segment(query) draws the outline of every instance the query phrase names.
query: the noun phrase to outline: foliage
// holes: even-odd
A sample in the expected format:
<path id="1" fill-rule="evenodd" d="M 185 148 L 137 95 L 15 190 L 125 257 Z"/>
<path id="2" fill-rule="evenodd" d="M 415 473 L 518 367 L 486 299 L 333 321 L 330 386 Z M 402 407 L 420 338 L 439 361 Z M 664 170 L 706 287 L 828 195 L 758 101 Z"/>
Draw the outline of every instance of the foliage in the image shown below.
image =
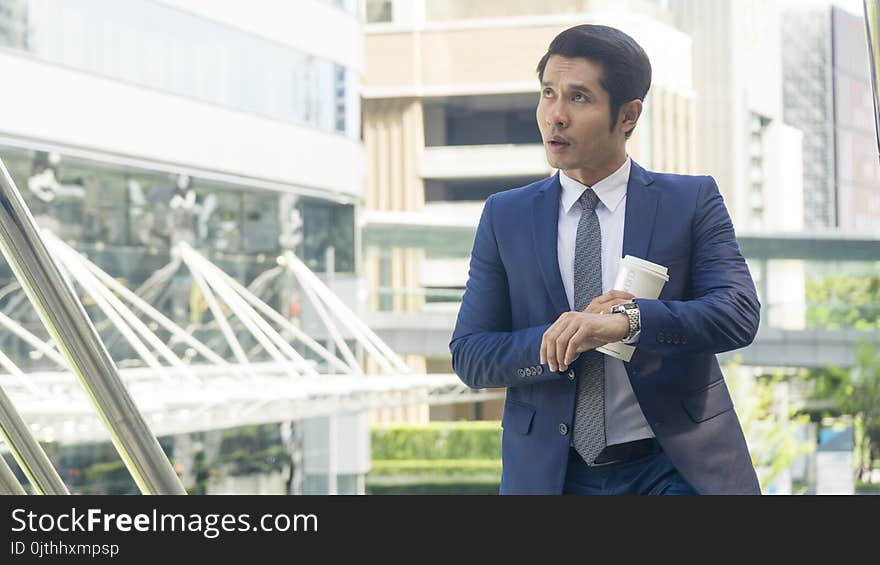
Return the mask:
<path id="1" fill-rule="evenodd" d="M 790 467 L 796 458 L 812 451 L 811 442 L 799 442 L 795 436 L 795 427 L 809 424 L 809 417 L 805 415 L 797 415 L 796 409 L 778 405 L 776 401 L 776 392 L 784 384 L 785 378 L 779 373 L 757 379 L 740 376 L 739 360 L 725 364 L 724 373 L 728 376 L 727 382 L 735 402 L 736 411 L 741 423 L 749 447 L 752 463 L 759 472 L 759 480 L 762 491 L 766 490 L 776 479 L 782 471 Z"/>
<path id="2" fill-rule="evenodd" d="M 446 481 L 437 480 L 431 481 L 401 483 L 393 482 L 367 482 L 366 487 L 366 495 L 391 495 L 395 494 L 418 495 L 497 495 L 499 491 L 499 483 L 495 481 Z"/>
<path id="3" fill-rule="evenodd" d="M 497 459 L 501 452 L 501 430 L 499 421 L 460 421 L 456 422 L 434 422 L 424 425 L 389 425 L 375 426 L 371 431 L 372 455 L 374 459 L 402 460 L 435 459 Z"/>
<path id="4" fill-rule="evenodd" d="M 278 472 L 282 469 L 286 459 L 286 449 L 280 437 L 279 426 L 272 424 L 266 425 L 253 425 L 225 430 L 221 431 L 221 440 L 219 452 L 217 458 L 211 463 L 215 474 L 221 473 L 233 476 L 242 476 L 258 473 Z"/>
<path id="5" fill-rule="evenodd" d="M 857 345 L 856 364 L 853 370 L 830 366 L 822 369 L 807 371 L 807 377 L 815 384 L 811 397 L 817 400 L 831 400 L 831 406 L 820 413 L 824 416 L 837 416 L 842 414 L 852 416 L 855 422 L 856 459 L 858 464 L 857 477 L 866 481 L 876 459 L 880 459 L 880 353 L 873 345 L 863 340 Z"/>
<path id="6" fill-rule="evenodd" d="M 856 484 L 855 490 L 856 494 L 867 494 L 880 495 L 880 483 L 873 483 L 858 481 Z"/>
<path id="7" fill-rule="evenodd" d="M 397 476 L 434 476 L 455 477 L 481 475 L 498 479 L 501 475 L 502 465 L 500 459 L 434 459 L 430 460 L 422 459 L 418 460 L 372 460 L 370 475 L 386 477 Z"/>
<path id="8" fill-rule="evenodd" d="M 367 477 L 366 490 L 367 494 L 498 494 L 501 470 L 501 430 L 499 421 L 460 421 L 456 422 L 434 422 L 424 425 L 376 425 L 371 431 L 372 455 L 372 468 Z"/>
<path id="9" fill-rule="evenodd" d="M 77 494 L 103 494 L 112 495 L 135 494 L 139 492 L 135 483 L 121 459 L 111 461 L 104 461 L 93 463 L 84 469 L 81 484 L 71 485 L 71 491 Z"/>
<path id="10" fill-rule="evenodd" d="M 243 450 L 238 450 L 225 456 L 220 464 L 226 470 L 226 474 L 233 476 L 245 476 L 255 474 L 260 474 L 281 471 L 285 458 L 285 447 L 280 445 L 276 445 L 254 452 Z"/>
<path id="11" fill-rule="evenodd" d="M 121 459 L 116 461 L 102 462 L 95 463 L 85 468 L 84 473 L 84 478 L 86 483 L 96 483 L 107 480 L 110 478 L 116 479 L 129 477 L 127 469 Z"/>
<path id="12" fill-rule="evenodd" d="M 808 306 L 806 313 L 808 326 L 826 329 L 874 329 L 880 327 L 880 275 L 830 275 L 818 279 L 808 280 L 806 284 L 806 299 Z"/>

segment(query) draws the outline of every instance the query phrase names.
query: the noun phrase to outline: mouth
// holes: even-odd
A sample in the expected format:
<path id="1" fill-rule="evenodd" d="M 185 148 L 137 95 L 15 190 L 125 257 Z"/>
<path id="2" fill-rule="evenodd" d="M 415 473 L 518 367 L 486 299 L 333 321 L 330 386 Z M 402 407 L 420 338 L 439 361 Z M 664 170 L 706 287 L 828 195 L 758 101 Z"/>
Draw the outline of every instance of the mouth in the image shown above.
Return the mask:
<path id="1" fill-rule="evenodd" d="M 563 138 L 558 136 L 554 136 L 547 140 L 546 144 L 549 149 L 555 152 L 562 151 L 569 147 L 570 143 Z"/>

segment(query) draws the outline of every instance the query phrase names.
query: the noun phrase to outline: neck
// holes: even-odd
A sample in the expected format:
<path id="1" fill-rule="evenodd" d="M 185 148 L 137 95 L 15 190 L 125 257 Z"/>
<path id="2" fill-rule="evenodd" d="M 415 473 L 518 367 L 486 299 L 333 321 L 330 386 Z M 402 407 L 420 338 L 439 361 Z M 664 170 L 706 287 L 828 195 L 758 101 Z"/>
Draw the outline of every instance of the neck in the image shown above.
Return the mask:
<path id="1" fill-rule="evenodd" d="M 623 165 L 627 158 L 627 153 L 624 151 L 599 166 L 564 170 L 564 173 L 570 178 L 577 181 L 586 186 L 591 187 L 612 174 L 616 171 Z"/>

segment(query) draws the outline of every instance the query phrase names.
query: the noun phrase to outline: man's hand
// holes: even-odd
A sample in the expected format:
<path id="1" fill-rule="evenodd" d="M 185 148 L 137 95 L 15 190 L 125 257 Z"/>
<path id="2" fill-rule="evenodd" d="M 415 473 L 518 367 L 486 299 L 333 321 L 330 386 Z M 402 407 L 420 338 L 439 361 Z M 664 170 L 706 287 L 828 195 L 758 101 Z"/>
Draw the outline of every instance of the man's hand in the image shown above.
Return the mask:
<path id="1" fill-rule="evenodd" d="M 623 339 L 629 334 L 629 324 L 626 314 L 609 314 L 610 308 L 615 305 L 631 301 L 636 296 L 625 292 L 613 290 L 595 298 L 583 312 L 564 312 L 543 335 L 540 352 L 540 363 L 547 363 L 552 371 L 567 370 L 569 364 L 575 360 L 581 352 Z"/>
<path id="2" fill-rule="evenodd" d="M 636 296 L 627 292 L 616 290 L 612 290 L 594 298 L 584 311 L 587 313 L 610 313 L 611 307 L 620 304 L 631 302 Z"/>

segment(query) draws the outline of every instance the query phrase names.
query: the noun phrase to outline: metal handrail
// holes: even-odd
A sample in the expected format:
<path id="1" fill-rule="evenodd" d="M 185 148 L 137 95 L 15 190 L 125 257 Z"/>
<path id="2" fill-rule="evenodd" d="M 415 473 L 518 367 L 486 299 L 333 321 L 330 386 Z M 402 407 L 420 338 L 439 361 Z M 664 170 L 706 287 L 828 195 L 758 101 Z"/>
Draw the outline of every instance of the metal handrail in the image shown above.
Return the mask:
<path id="1" fill-rule="evenodd" d="M 44 244 L 36 224 L 4 163 L 0 158 L 0 249 L 44 324 L 59 346 L 88 394 L 109 432 L 113 443 L 141 492 L 145 494 L 186 494 L 184 487 L 125 387 L 114 363 L 70 285 L 63 277 Z"/>
<path id="2" fill-rule="evenodd" d="M 0 495 L 23 495 L 27 494 L 2 456 L 0 454 Z"/>
<path id="3" fill-rule="evenodd" d="M 18 413 L 9 397 L 0 388 L 0 430 L 14 457 L 36 492 L 40 494 L 57 495 L 70 494 L 45 452 L 31 433 L 25 422 Z"/>
<path id="4" fill-rule="evenodd" d="M 880 0 L 864 0 L 864 6 L 866 30 L 871 74 L 871 83 L 873 94 L 875 125 L 875 131 L 877 136 L 878 150 L 878 158 L 880 158 Z"/>

